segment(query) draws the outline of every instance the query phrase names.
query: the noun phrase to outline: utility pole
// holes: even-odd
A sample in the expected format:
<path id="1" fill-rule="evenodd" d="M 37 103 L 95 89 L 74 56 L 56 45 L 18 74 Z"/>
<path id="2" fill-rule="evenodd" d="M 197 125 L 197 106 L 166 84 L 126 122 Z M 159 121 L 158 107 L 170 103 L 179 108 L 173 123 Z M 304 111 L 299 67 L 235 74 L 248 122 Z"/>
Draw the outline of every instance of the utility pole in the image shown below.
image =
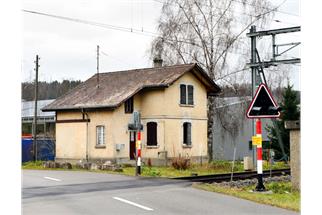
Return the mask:
<path id="1" fill-rule="evenodd" d="M 251 36 L 251 63 L 254 64 L 256 63 L 256 38 L 255 36 Z M 253 98 L 256 92 L 256 67 L 251 67 L 251 72 L 252 90 L 252 98 Z M 252 147 L 252 152 L 253 164 L 255 170 L 257 165 L 256 158 L 256 147 Z M 252 136 L 254 136 L 256 132 L 255 124 L 255 120 L 253 118 L 252 123 Z M 250 33 L 252 33 L 256 32 L 256 26 L 251 26 Z"/>
<path id="2" fill-rule="evenodd" d="M 34 161 L 37 161 L 38 159 L 37 152 L 37 111 L 38 93 L 38 75 L 39 61 L 39 57 L 40 56 L 36 55 L 35 68 L 36 75 L 35 77 L 35 81 L 34 86 L 35 84 L 34 101 L 34 110 L 33 127 L 33 151 Z"/>
<path id="3" fill-rule="evenodd" d="M 281 64 L 293 64 L 302 62 L 300 58 L 282 59 L 278 59 L 276 58 L 297 46 L 301 43 L 300 42 L 281 44 L 276 44 L 276 35 L 288 33 L 297 32 L 301 30 L 300 26 L 293 27 L 261 31 L 256 31 L 256 26 L 251 26 L 250 32 L 246 35 L 251 38 L 251 58 L 250 63 L 246 64 L 251 67 L 252 77 L 252 95 L 253 99 L 256 92 L 257 86 L 261 82 L 265 84 L 264 86 L 268 86 L 267 85 L 264 72 L 264 68 L 267 68 L 271 66 L 275 66 Z M 262 136 L 261 121 L 258 116 L 258 118 L 256 121 L 256 130 L 255 127 L 255 122 L 253 119 L 252 125 L 252 129 L 253 137 L 256 132 L 256 136 L 260 138 L 260 144 L 253 148 L 253 162 L 255 165 L 255 157 L 257 154 L 257 165 L 256 167 L 258 175 L 258 183 L 256 187 L 256 191 L 265 191 L 265 186 L 263 185 L 262 162 Z M 272 57 L 270 61 L 261 61 L 258 51 L 256 47 L 256 37 L 262 37 L 265 36 L 272 36 Z M 279 52 L 279 47 L 288 47 L 281 52 Z M 278 108 L 275 110 L 279 112 Z M 268 117 L 271 118 L 276 118 L 274 117 Z"/>
<path id="4" fill-rule="evenodd" d="M 99 88 L 99 45 L 97 45 L 97 88 Z"/>

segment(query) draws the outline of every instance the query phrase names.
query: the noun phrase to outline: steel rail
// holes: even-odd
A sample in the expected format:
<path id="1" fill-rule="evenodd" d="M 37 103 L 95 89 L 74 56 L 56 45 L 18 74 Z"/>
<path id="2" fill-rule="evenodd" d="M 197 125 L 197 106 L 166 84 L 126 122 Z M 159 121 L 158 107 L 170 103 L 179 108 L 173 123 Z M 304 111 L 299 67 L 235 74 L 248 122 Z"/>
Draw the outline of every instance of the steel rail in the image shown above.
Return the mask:
<path id="1" fill-rule="evenodd" d="M 230 181 L 231 179 L 231 173 L 225 173 L 223 174 L 202 175 L 200 176 L 191 176 L 181 177 L 171 178 L 174 179 L 185 180 L 195 182 L 202 182 L 206 183 L 217 182 Z M 257 172 L 255 171 L 250 171 L 246 172 L 237 172 L 233 173 L 233 181 L 239 180 L 243 180 L 248 179 L 257 178 Z M 279 169 L 271 170 L 270 174 L 270 170 L 267 170 L 263 171 L 263 177 L 276 176 L 286 175 L 290 175 L 290 169 L 289 168 L 285 169 Z"/>

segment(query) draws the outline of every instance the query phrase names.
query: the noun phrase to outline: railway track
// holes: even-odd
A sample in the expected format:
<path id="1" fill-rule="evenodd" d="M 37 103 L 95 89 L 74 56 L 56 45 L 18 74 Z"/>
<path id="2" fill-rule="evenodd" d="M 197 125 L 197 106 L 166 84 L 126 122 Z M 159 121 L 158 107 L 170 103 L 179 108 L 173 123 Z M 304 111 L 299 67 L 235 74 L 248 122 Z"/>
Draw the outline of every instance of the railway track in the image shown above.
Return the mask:
<path id="1" fill-rule="evenodd" d="M 186 180 L 194 182 L 202 182 L 206 183 L 217 182 L 231 181 L 231 173 L 227 173 L 223 174 L 218 174 L 208 175 L 196 176 L 178 177 L 173 179 Z M 249 171 L 247 172 L 235 172 L 233 175 L 233 179 L 234 181 L 248 179 L 257 178 L 257 172 L 255 171 Z M 263 177 L 275 176 L 288 175 L 290 174 L 290 170 L 289 168 L 287 169 L 279 169 L 271 170 L 271 174 L 270 175 L 270 170 L 267 170 L 263 171 Z"/>

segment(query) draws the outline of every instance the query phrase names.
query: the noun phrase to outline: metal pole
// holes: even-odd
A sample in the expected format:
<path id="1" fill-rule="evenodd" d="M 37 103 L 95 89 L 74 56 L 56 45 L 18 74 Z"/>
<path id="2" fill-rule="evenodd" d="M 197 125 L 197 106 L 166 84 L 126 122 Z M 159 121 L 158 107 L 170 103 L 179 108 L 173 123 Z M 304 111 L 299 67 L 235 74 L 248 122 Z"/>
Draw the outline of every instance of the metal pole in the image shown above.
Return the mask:
<path id="1" fill-rule="evenodd" d="M 36 73 L 35 82 L 34 103 L 34 111 L 33 128 L 33 151 L 34 161 L 36 161 L 38 160 L 37 153 L 37 109 L 38 91 L 38 75 L 39 61 L 39 57 L 40 56 L 36 55 L 36 59 L 35 63 L 36 65 L 35 69 Z"/>
<path id="2" fill-rule="evenodd" d="M 99 45 L 97 45 L 97 88 L 99 88 Z"/>
<path id="3" fill-rule="evenodd" d="M 270 142 L 269 146 L 270 144 L 269 151 L 269 162 L 270 164 L 269 163 L 270 167 L 270 177 L 272 177 L 272 162 L 271 149 L 271 142 L 272 144 L 271 140 Z"/>
<path id="4" fill-rule="evenodd" d="M 141 175 L 141 132 L 139 129 L 137 132 L 137 162 L 136 171 L 136 175 Z"/>
<path id="5" fill-rule="evenodd" d="M 258 181 L 257 185 L 255 189 L 257 191 L 264 191 L 266 190 L 264 185 L 263 182 L 263 170 L 262 165 L 263 167 L 262 160 L 262 140 L 259 145 L 258 143 L 257 146 L 257 167 Z M 260 119 L 256 119 L 256 136 L 258 137 L 262 137 L 261 121 Z"/>
<path id="6" fill-rule="evenodd" d="M 272 34 L 272 61 L 273 61 L 277 60 L 275 58 L 277 54 L 276 51 L 277 51 L 276 48 L 275 38 L 275 34 Z"/>
<path id="7" fill-rule="evenodd" d="M 251 63 L 256 63 L 256 36 L 251 36 Z M 252 86 L 252 98 L 253 98 L 256 92 L 256 67 L 251 67 Z M 252 151 L 253 157 L 254 170 L 255 168 L 256 170 L 256 147 L 253 147 Z M 256 131 L 255 126 L 255 120 L 252 120 L 252 136 L 254 136 Z M 256 26 L 251 26 L 250 33 L 255 33 L 256 31 Z"/>

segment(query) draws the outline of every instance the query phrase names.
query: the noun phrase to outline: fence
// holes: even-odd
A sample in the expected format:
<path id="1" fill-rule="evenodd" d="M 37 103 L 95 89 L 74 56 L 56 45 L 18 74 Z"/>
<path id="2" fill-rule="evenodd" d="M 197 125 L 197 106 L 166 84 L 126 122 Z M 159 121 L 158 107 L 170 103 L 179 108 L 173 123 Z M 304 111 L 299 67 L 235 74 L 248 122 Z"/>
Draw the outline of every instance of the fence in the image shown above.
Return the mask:
<path id="1" fill-rule="evenodd" d="M 54 160 L 55 158 L 55 140 L 51 139 L 37 139 L 37 159 L 40 160 Z M 26 162 L 34 160 L 33 159 L 33 139 L 28 137 L 26 138 L 23 137 L 22 140 L 22 162 Z"/>

